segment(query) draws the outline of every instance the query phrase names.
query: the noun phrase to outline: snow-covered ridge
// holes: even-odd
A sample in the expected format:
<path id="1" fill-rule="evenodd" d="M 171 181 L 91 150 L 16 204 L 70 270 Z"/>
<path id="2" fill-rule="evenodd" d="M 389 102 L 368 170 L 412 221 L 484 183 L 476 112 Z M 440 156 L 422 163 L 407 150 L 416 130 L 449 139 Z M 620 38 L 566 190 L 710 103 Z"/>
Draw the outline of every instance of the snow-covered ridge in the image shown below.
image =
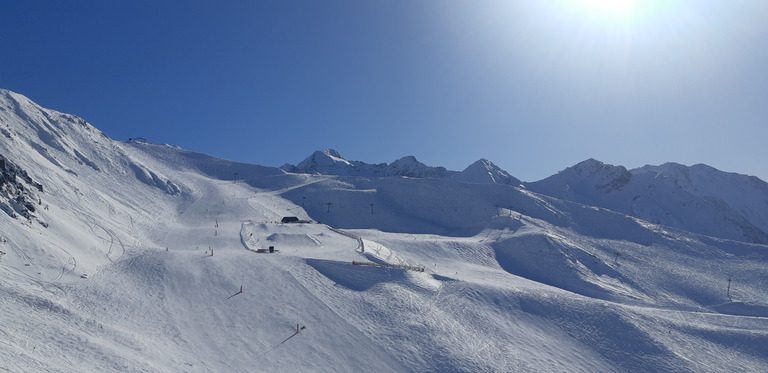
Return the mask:
<path id="1" fill-rule="evenodd" d="M 329 149 L 322 151 L 317 151 L 295 166 L 288 164 L 281 167 L 284 171 L 295 173 L 303 173 L 342 176 L 356 176 L 373 178 L 380 177 L 400 177 L 446 179 L 451 179 L 462 182 L 475 183 L 503 184 L 508 185 L 520 186 L 522 182 L 486 159 L 480 159 L 461 172 L 448 170 L 440 166 L 435 167 L 426 165 L 419 161 L 413 156 L 405 156 L 391 163 L 371 164 L 360 161 L 347 161 L 337 150 Z"/>
<path id="2" fill-rule="evenodd" d="M 344 159 L 336 150 L 316 151 L 297 166 L 284 165 L 283 170 L 290 172 L 342 176 L 361 176 L 371 178 L 399 176 L 452 180 L 464 183 L 497 184 L 526 188 L 539 193 L 566 200 L 604 208 L 652 222 L 711 236 L 755 243 L 768 243 L 768 184 L 755 177 L 724 172 L 705 165 L 685 166 L 671 162 L 660 166 L 647 166 L 632 170 L 591 159 L 586 160 L 537 182 L 524 183 L 485 159 L 479 160 L 460 172 L 425 165 L 412 157 L 405 157 L 389 164 L 372 164 Z"/>
<path id="3" fill-rule="evenodd" d="M 705 165 L 686 166 L 670 162 L 660 166 L 646 166 L 629 171 L 621 166 L 614 166 L 592 159 L 577 164 L 541 181 L 525 184 L 531 190 L 557 198 L 609 209 L 649 221 L 716 237 L 759 243 L 768 243 L 768 184 L 756 177 L 724 172 Z"/>
<path id="4" fill-rule="evenodd" d="M 281 167 L 284 171 L 295 173 L 321 174 L 326 175 L 346 176 L 379 177 L 402 176 L 418 178 L 441 178 L 454 174 L 441 167 L 430 167 L 420 162 L 413 156 L 404 157 L 391 163 L 371 164 L 359 161 L 348 161 L 332 148 L 324 151 L 317 151 L 295 166 L 288 164 Z"/>

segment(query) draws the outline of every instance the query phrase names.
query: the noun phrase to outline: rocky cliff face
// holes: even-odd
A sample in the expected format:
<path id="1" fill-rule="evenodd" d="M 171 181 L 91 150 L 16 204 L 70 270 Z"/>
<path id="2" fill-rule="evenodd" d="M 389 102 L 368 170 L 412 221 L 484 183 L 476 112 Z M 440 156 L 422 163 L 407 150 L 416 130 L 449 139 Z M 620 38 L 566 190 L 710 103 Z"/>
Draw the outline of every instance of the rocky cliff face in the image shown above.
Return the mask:
<path id="1" fill-rule="evenodd" d="M 32 179 L 25 170 L 10 161 L 0 153 L 0 210 L 14 218 L 23 217 L 29 220 L 33 219 L 36 207 L 43 203 L 35 194 L 36 192 L 43 193 L 43 186 Z"/>

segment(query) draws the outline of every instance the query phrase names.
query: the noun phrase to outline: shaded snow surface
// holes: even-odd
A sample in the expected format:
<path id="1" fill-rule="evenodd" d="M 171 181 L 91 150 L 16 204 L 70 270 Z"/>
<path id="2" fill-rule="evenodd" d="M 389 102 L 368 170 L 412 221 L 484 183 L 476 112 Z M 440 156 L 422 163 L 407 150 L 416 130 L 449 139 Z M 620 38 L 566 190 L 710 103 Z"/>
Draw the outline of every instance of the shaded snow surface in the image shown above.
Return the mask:
<path id="1" fill-rule="evenodd" d="M 0 90 L 0 153 L 43 187 L 34 220 L 0 213 L 0 369 L 5 371 L 296 372 L 424 371 L 429 372 L 719 372 L 768 370 L 767 246 L 692 233 L 675 226 L 657 224 L 614 210 L 545 195 L 504 183 L 459 182 L 446 178 L 373 177 L 295 174 L 274 168 L 235 163 L 165 145 L 112 141 L 79 118 L 41 108 L 22 96 Z M 313 223 L 279 224 L 283 216 L 294 216 Z M 278 253 L 256 253 L 273 245 Z"/>

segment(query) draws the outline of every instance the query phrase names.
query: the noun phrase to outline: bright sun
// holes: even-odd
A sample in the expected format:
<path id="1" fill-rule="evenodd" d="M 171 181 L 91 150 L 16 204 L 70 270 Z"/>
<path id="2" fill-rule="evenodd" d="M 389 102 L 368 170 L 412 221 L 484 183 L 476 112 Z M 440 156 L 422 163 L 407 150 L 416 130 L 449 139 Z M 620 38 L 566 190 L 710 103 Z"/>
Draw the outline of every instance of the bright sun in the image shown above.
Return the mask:
<path id="1" fill-rule="evenodd" d="M 636 0 L 576 0 L 580 5 L 583 11 L 591 16 L 607 21 L 625 21 L 629 19 L 633 16 L 636 4 Z"/>

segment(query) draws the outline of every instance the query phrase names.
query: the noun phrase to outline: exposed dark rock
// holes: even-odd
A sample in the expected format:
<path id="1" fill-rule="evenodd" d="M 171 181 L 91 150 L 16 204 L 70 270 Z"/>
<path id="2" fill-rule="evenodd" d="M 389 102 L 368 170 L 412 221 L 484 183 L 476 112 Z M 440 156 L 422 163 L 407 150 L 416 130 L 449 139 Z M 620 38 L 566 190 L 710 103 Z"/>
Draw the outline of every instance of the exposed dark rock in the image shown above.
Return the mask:
<path id="1" fill-rule="evenodd" d="M 10 216 L 15 218 L 21 216 L 29 220 L 31 220 L 36 210 L 35 204 L 41 204 L 42 202 L 39 198 L 34 195 L 34 190 L 43 193 L 43 186 L 32 179 L 27 172 L 10 161 L 2 155 L 0 155 L 0 209 Z"/>

